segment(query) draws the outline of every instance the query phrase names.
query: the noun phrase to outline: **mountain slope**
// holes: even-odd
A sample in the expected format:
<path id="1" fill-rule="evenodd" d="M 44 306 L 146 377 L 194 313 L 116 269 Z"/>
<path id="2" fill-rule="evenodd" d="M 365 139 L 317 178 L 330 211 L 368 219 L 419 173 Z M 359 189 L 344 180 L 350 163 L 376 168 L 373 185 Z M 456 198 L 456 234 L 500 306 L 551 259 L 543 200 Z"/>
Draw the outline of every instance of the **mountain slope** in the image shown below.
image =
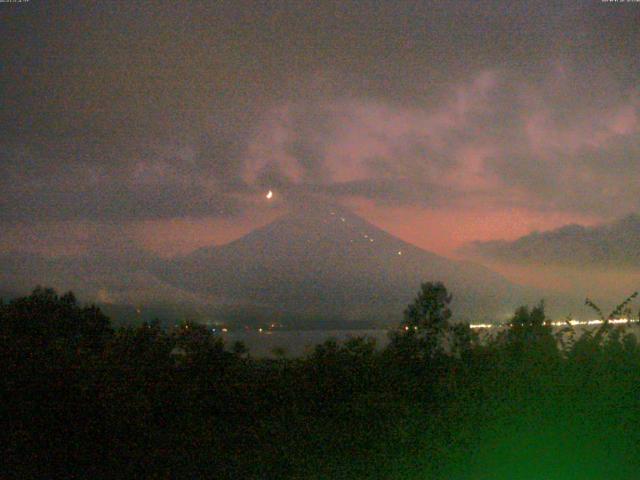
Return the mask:
<path id="1" fill-rule="evenodd" d="M 422 281 L 443 281 L 454 295 L 454 310 L 459 318 L 475 319 L 493 318 L 510 312 L 515 304 L 525 299 L 525 291 L 492 271 L 471 263 L 453 261 L 415 247 L 372 225 L 351 212 L 337 206 L 324 205 L 295 211 L 224 246 L 203 248 L 167 263 L 158 273 L 165 281 L 183 289 L 206 295 L 218 303 L 241 308 L 251 308 L 254 316 L 260 316 L 260 311 L 281 311 L 303 318 L 366 320 L 388 323 L 399 321 L 403 309 L 412 299 Z"/>

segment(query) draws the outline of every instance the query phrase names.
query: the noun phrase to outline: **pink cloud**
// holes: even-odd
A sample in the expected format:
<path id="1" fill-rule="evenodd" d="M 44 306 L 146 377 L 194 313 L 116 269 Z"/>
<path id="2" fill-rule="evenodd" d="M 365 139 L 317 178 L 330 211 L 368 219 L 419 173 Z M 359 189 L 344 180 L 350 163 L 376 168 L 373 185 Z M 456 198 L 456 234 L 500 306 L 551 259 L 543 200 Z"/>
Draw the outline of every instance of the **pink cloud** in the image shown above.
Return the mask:
<path id="1" fill-rule="evenodd" d="M 299 140 L 318 143 L 318 135 L 324 166 L 328 174 L 325 181 L 336 182 L 346 182 L 374 178 L 381 174 L 370 166 L 373 160 L 382 159 L 387 162 L 389 172 L 397 172 L 401 176 L 411 175 L 417 168 L 418 175 L 442 179 L 447 175 L 447 170 L 469 157 L 469 161 L 478 162 L 478 157 L 465 152 L 461 158 L 451 158 L 448 165 L 439 164 L 427 155 L 422 157 L 414 151 L 417 146 L 424 146 L 435 154 L 448 155 L 448 136 L 466 126 L 472 114 L 490 107 L 489 96 L 498 83 L 498 75 L 494 72 L 483 72 L 471 81 L 452 89 L 448 98 L 435 108 L 426 108 L 419 106 L 400 106 L 368 99 L 338 99 L 326 98 L 312 102 L 310 109 L 316 109 L 327 118 L 331 126 L 329 138 L 324 138 L 313 131 L 307 131 L 308 137 Z M 248 148 L 245 179 L 250 183 L 256 181 L 257 173 L 269 164 L 277 166 L 292 182 L 301 182 L 305 180 L 300 162 L 287 150 L 287 143 L 297 140 L 299 125 L 295 122 L 308 120 L 297 118 L 295 105 L 286 104 L 274 108 L 265 118 Z M 469 167 L 462 167 L 465 176 L 474 169 L 479 170 L 480 164 Z M 455 171 L 449 178 L 455 178 Z"/>
<path id="2" fill-rule="evenodd" d="M 574 85 L 581 80 L 565 63 L 557 62 L 546 78 L 534 81 L 497 70 L 481 72 L 441 93 L 439 102 L 427 104 L 397 104 L 377 99 L 315 95 L 308 100 L 287 101 L 268 112 L 250 140 L 245 163 L 245 180 L 253 185 L 264 168 L 275 167 L 290 182 L 303 188 L 311 183 L 318 189 L 356 181 L 373 187 L 362 190 L 384 202 L 385 196 L 409 204 L 437 202 L 449 206 L 467 207 L 481 203 L 492 208 L 502 205 L 523 206 L 543 211 L 558 210 L 574 211 L 594 209 L 594 214 L 600 214 L 613 206 L 631 209 L 629 202 L 620 202 L 611 191 L 616 180 L 605 176 L 596 168 L 600 160 L 584 157 L 585 153 L 603 157 L 612 144 L 637 133 L 639 128 L 638 111 L 640 104 L 632 92 L 593 88 L 593 98 L 584 103 Z M 302 154 L 297 154 L 290 146 L 296 142 L 305 144 Z M 439 195 L 430 194 L 434 185 L 441 190 Z M 377 191 L 374 185 L 385 185 Z"/>

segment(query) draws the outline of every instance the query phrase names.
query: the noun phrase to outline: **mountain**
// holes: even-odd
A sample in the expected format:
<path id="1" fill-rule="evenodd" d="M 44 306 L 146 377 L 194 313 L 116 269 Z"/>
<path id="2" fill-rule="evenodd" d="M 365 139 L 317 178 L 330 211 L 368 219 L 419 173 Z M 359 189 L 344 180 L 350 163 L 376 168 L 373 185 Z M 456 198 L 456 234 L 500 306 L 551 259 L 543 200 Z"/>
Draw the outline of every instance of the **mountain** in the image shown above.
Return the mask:
<path id="1" fill-rule="evenodd" d="M 51 286 L 61 292 L 72 290 L 84 301 L 98 303 L 114 315 L 114 320 L 125 322 L 156 318 L 169 322 L 187 318 L 198 321 L 249 324 L 278 322 L 296 328 L 331 328 L 339 326 L 397 325 L 408 302 L 412 301 L 423 281 L 443 281 L 452 294 L 454 318 L 476 322 L 505 321 L 519 304 L 531 304 L 542 298 L 548 299 L 548 313 L 558 319 L 572 313 L 578 318 L 592 318 L 593 312 L 584 310 L 584 299 L 517 286 L 484 266 L 447 259 L 402 241 L 343 208 L 335 205 L 317 205 L 313 207 L 298 208 L 273 222 L 225 245 L 202 248 L 186 256 L 165 260 L 138 248 L 133 242 L 117 241 L 115 246 L 97 247 L 77 255 L 51 257 L 30 253 L 13 252 L 0 255 L 0 289 L 6 290 L 5 299 L 31 291 L 37 285 Z"/>
<path id="2" fill-rule="evenodd" d="M 161 280 L 153 272 L 164 260 L 144 252 L 111 251 L 107 252 L 95 250 L 74 255 L 51 257 L 33 253 L 13 252 L 0 255 L 0 289 L 27 295 L 37 284 L 54 288 L 60 293 L 72 290 L 82 301 L 95 302 L 116 312 L 118 318 L 137 318 L 141 315 L 125 315 L 120 313 L 143 309 L 145 320 L 153 313 L 158 311 L 173 315 L 173 319 L 180 318 L 205 304 L 203 300 L 191 292 L 183 291 Z M 11 298 L 18 295 L 14 294 L 4 298 Z"/>
<path id="3" fill-rule="evenodd" d="M 331 205 L 320 205 L 310 208 L 299 208 L 281 218 L 226 245 L 202 248 L 190 254 L 165 263 L 154 272 L 165 282 L 179 289 L 210 298 L 217 306 L 224 306 L 226 314 L 261 321 L 286 318 L 292 322 L 327 321 L 338 319 L 393 324 L 400 319 L 404 308 L 412 300 L 422 281 L 442 281 L 454 295 L 452 307 L 457 318 L 476 321 L 506 317 L 516 305 L 528 299 L 528 292 L 488 269 L 473 263 L 454 261 L 421 249 L 389 234 L 342 207 Z"/>
<path id="4" fill-rule="evenodd" d="M 618 270 L 638 271 L 640 267 L 640 214 L 631 214 L 612 222 L 593 226 L 566 225 L 556 229 L 543 232 L 534 232 L 512 241 L 498 240 L 473 242 L 462 249 L 462 253 L 474 255 L 490 259 L 512 263 L 527 264 L 543 263 L 553 265 L 584 268 L 589 267 L 608 268 Z"/>

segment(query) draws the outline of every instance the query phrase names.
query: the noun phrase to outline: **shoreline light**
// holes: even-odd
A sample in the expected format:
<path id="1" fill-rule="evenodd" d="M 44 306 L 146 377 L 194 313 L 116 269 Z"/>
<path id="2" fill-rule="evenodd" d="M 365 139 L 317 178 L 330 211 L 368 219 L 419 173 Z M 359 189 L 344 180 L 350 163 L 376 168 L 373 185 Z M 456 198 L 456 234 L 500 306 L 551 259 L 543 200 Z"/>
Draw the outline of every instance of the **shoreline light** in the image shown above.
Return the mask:
<path id="1" fill-rule="evenodd" d="M 581 321 L 577 320 L 572 320 L 568 322 L 571 326 L 581 326 L 600 325 L 604 323 L 603 320 L 596 319 L 594 320 L 585 320 Z M 508 324 L 487 324 L 481 323 L 479 324 L 470 324 L 470 328 L 475 329 L 486 329 L 495 328 L 508 327 Z M 636 322 L 630 319 L 624 318 L 614 319 L 608 320 L 608 324 L 631 324 Z M 550 323 L 550 325 L 556 327 L 566 326 L 568 321 L 555 321 Z"/>

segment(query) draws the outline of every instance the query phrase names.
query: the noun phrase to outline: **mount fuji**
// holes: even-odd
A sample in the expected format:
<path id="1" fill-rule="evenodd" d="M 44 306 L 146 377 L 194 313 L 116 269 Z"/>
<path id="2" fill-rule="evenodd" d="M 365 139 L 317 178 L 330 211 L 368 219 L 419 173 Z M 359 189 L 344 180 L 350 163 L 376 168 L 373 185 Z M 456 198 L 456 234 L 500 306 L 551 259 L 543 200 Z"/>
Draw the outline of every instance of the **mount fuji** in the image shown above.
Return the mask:
<path id="1" fill-rule="evenodd" d="M 222 315 L 257 322 L 286 319 L 294 325 L 335 320 L 368 322 L 380 325 L 390 325 L 398 322 L 406 305 L 413 299 L 421 283 L 425 281 L 442 281 L 453 295 L 452 310 L 458 319 L 477 321 L 502 317 L 512 312 L 515 306 L 530 299 L 530 292 L 526 288 L 513 284 L 500 275 L 480 265 L 448 259 L 412 245 L 378 228 L 350 211 L 335 205 L 317 205 L 310 208 L 298 208 L 269 224 L 225 245 L 201 248 L 188 255 L 165 262 L 155 273 L 165 282 L 179 289 L 208 297 L 217 307 Z"/>

